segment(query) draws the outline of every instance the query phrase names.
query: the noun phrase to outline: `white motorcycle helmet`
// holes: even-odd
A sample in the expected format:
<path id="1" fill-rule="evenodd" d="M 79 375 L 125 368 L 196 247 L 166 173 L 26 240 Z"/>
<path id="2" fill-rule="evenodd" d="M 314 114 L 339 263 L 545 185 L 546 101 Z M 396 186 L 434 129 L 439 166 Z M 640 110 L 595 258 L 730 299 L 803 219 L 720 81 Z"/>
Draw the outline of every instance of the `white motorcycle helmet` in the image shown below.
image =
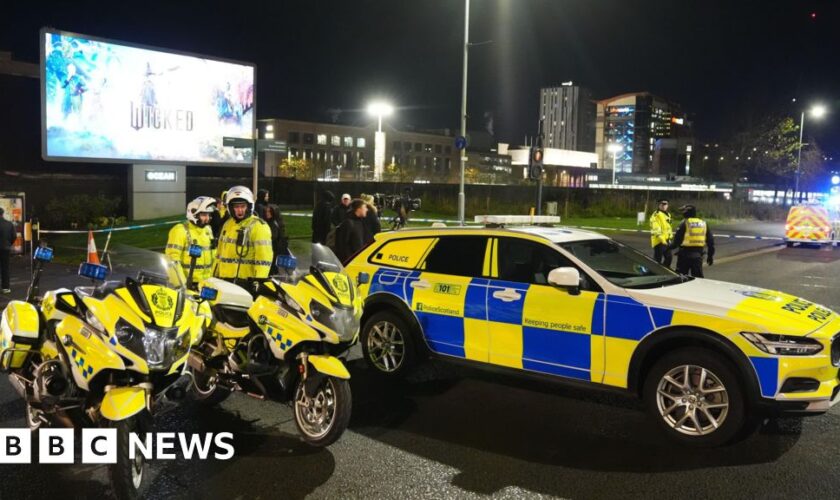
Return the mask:
<path id="1" fill-rule="evenodd" d="M 212 213 L 215 209 L 216 200 L 213 197 L 201 196 L 188 203 L 186 213 L 187 220 L 198 227 L 203 227 L 207 224 L 202 223 L 198 216 L 202 213 Z"/>
<path id="2" fill-rule="evenodd" d="M 244 186 L 234 186 L 227 191 L 224 202 L 228 212 L 234 218 L 234 212 L 231 206 L 232 202 L 240 202 L 244 201 L 249 205 L 245 217 L 246 219 L 252 213 L 255 203 L 254 196 L 251 190 Z"/>

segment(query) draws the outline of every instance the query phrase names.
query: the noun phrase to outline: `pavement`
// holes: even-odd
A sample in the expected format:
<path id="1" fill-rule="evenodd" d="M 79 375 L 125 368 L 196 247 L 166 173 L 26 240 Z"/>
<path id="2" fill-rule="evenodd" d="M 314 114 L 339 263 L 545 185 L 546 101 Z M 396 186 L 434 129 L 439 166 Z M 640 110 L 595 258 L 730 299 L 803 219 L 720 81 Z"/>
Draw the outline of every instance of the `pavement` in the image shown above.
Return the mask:
<path id="1" fill-rule="evenodd" d="M 201 409 L 187 404 L 159 418 L 157 432 L 234 432 L 236 457 L 228 461 L 159 461 L 152 465 L 153 482 L 149 498 L 587 498 L 832 498 L 840 488 L 836 465 L 840 450 L 840 408 L 815 418 L 772 420 L 747 440 L 716 450 L 687 450 L 665 441 L 642 412 L 639 401 L 623 395 L 500 377 L 479 371 L 434 363 L 425 365 L 404 382 L 383 381 L 364 366 L 356 347 L 349 361 L 354 411 L 349 428 L 340 441 L 326 449 L 312 449 L 298 439 L 289 407 L 236 394 L 214 409 Z M 706 277 L 783 290 L 840 310 L 840 286 L 833 277 L 840 273 L 840 249 L 786 248 L 775 240 L 719 239 L 716 265 L 706 268 Z M 102 466 L 1 465 L 0 470 L 0 498 L 41 498 L 61 495 L 76 498 L 101 498 L 111 495 Z M 23 405 L 6 383 L 0 381 L 0 427 L 23 427 Z M 45 288 L 72 280 L 73 267 L 55 266 L 44 280 Z M 634 233 L 614 233 L 617 240 L 648 251 L 648 236 Z M 19 264 L 12 284 L 20 296 L 25 266 Z M 749 228 L 738 226 L 726 230 L 750 235 Z"/>

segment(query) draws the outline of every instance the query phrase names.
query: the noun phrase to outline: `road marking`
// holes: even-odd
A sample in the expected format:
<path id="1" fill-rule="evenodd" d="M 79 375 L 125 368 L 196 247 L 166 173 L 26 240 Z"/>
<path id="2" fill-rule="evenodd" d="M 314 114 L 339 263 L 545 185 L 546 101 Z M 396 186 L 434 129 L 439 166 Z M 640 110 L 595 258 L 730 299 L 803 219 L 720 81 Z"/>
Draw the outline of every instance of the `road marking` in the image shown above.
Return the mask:
<path id="1" fill-rule="evenodd" d="M 777 245 L 770 247 L 748 252 L 719 259 L 715 259 L 715 264 L 724 264 L 740 260 L 747 258 L 769 253 L 778 251 L 786 247 L 782 245 Z"/>

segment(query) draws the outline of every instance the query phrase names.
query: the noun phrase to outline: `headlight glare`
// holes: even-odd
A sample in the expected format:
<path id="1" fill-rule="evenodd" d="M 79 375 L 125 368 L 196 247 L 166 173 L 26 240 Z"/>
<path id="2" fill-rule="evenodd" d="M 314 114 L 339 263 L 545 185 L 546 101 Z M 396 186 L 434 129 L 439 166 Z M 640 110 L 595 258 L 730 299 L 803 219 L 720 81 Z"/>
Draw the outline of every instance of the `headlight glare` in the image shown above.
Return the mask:
<path id="1" fill-rule="evenodd" d="M 810 338 L 776 334 L 749 332 L 741 332 L 741 335 L 762 351 L 769 354 L 783 356 L 806 356 L 816 354 L 823 350 L 823 346 L 819 341 Z"/>

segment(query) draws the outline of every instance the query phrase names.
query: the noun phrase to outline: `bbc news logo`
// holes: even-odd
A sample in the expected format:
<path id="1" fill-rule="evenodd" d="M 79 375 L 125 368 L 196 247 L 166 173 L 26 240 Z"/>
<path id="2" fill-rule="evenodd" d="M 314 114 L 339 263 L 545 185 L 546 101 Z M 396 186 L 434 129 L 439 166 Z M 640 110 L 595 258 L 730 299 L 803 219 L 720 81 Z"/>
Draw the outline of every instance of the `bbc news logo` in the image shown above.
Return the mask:
<path id="1" fill-rule="evenodd" d="M 129 434 L 129 458 L 133 459 L 139 455 L 148 460 L 174 460 L 180 457 L 190 460 L 194 459 L 205 460 L 212 458 L 218 460 L 228 460 L 234 457 L 233 434 L 225 432 L 216 434 L 212 433 L 194 434 L 161 432 L 140 435 L 133 433 Z M 75 464 L 75 430 L 71 428 L 63 429 L 38 429 L 38 440 L 37 461 L 42 464 Z M 81 447 L 82 451 L 81 464 L 117 464 L 117 429 L 98 429 L 82 428 Z M 26 464 L 33 463 L 33 432 L 27 429 L 0 429 L 0 464 Z"/>

